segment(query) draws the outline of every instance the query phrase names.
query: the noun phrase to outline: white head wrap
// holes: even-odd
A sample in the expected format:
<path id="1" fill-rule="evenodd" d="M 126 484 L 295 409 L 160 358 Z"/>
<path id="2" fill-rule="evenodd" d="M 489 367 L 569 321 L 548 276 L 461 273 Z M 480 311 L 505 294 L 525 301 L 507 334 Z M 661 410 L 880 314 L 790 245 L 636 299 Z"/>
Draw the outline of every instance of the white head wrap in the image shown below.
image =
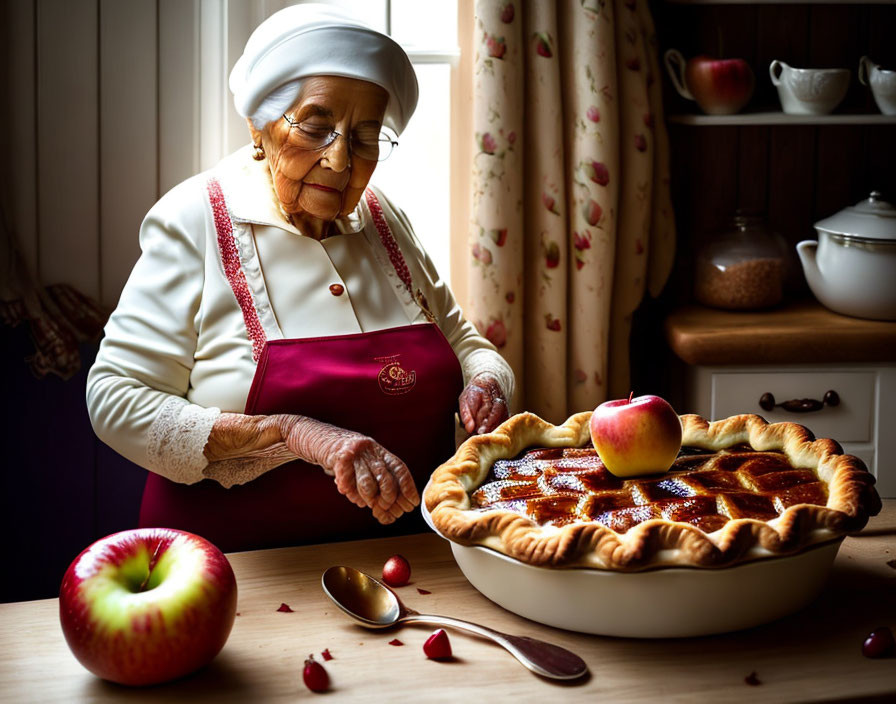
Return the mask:
<path id="1" fill-rule="evenodd" d="M 242 116 L 251 118 L 268 95 L 286 83 L 313 76 L 339 76 L 369 81 L 382 87 L 390 94 L 383 123 L 400 135 L 417 105 L 418 87 L 415 73 L 406 53 L 394 40 L 351 17 L 337 7 L 311 3 L 290 6 L 271 15 L 254 30 L 230 75 L 229 82 L 237 112 Z"/>

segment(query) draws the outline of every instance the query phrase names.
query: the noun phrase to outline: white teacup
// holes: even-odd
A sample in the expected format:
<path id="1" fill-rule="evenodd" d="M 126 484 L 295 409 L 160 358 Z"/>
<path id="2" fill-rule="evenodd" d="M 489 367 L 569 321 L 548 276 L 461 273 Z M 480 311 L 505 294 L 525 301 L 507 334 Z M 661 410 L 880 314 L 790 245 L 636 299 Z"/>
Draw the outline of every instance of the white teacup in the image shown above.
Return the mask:
<path id="1" fill-rule="evenodd" d="M 867 56 L 863 56 L 859 61 L 858 76 L 860 82 L 871 87 L 872 94 L 880 112 L 886 115 L 896 115 L 896 71 L 883 69 L 872 61 Z"/>
<path id="2" fill-rule="evenodd" d="M 783 111 L 788 114 L 815 115 L 827 114 L 834 110 L 845 96 L 849 85 L 850 73 L 849 69 L 808 69 L 794 68 L 779 60 L 773 60 L 769 67 L 771 81 L 777 88 Z"/>

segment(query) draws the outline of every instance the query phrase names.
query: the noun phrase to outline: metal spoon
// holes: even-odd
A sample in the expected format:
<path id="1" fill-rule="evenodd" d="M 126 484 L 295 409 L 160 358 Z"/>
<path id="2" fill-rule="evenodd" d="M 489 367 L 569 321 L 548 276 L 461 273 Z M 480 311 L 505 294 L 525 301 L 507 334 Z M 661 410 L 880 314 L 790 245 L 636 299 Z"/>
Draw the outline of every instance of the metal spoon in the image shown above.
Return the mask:
<path id="1" fill-rule="evenodd" d="M 527 668 L 536 674 L 555 679 L 568 680 L 578 678 L 587 672 L 587 665 L 581 658 L 564 648 L 529 637 L 509 635 L 475 624 L 449 617 L 421 614 L 405 606 L 389 588 L 369 575 L 351 567 L 335 566 L 327 569 L 322 576 L 322 589 L 338 607 L 362 626 L 375 629 L 387 628 L 400 623 L 421 622 L 464 629 L 490 639 L 502 646 Z"/>

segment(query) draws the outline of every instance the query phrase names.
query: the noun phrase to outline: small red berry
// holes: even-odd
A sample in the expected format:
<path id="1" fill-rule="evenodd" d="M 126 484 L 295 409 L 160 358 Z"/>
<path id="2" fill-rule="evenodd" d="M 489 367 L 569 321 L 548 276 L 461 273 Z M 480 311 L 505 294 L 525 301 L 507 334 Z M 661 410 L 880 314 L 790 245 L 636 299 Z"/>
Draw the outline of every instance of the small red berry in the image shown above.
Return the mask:
<path id="1" fill-rule="evenodd" d="M 887 656 L 896 652 L 896 643 L 892 632 L 889 627 L 883 626 L 872 631 L 864 641 L 862 648 L 863 655 L 870 658 L 878 658 Z"/>
<path id="2" fill-rule="evenodd" d="M 431 635 L 423 645 L 423 649 L 426 656 L 431 659 L 438 660 L 449 659 L 452 655 L 451 647 L 447 634 L 444 629 L 438 629 Z"/>
<path id="3" fill-rule="evenodd" d="M 411 572 L 411 568 L 407 560 L 402 555 L 392 555 L 386 562 L 383 567 L 382 576 L 384 582 L 388 585 L 394 587 L 402 586 L 408 583 Z"/>
<path id="4" fill-rule="evenodd" d="M 329 677 L 324 667 L 314 659 L 312 654 L 304 661 L 303 680 L 305 684 L 311 691 L 318 692 L 322 692 L 327 690 L 329 686 Z"/>

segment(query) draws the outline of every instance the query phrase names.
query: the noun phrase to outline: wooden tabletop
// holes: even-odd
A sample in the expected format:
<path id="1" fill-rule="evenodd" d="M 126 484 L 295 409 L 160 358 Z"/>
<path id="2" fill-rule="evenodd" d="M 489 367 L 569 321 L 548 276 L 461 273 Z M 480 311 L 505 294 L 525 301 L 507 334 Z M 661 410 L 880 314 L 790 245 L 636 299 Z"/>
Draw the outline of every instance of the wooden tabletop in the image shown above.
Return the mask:
<path id="1" fill-rule="evenodd" d="M 666 339 L 673 352 L 687 364 L 700 365 L 840 363 L 896 362 L 896 322 L 866 320 L 840 315 L 825 308 L 814 300 L 798 302 L 767 311 L 745 312 L 720 310 L 694 305 L 685 306 L 672 312 L 665 320 Z"/>
<path id="2" fill-rule="evenodd" d="M 698 702 L 793 702 L 869 698 L 892 701 L 896 694 L 896 658 L 872 660 L 860 654 L 865 635 L 883 623 L 896 628 L 896 569 L 886 564 L 896 558 L 896 500 L 890 500 L 859 536 L 845 539 L 823 594 L 802 612 L 765 626 L 720 636 L 671 640 L 622 639 L 580 634 L 539 625 L 495 606 L 471 587 L 455 564 L 447 542 L 432 534 L 229 555 L 239 584 L 238 618 L 226 647 L 211 665 L 181 681 L 144 689 L 132 689 L 104 682 L 83 670 L 68 650 L 59 628 L 57 599 L 0 605 L 0 702 L 92 702 L 169 701 L 254 703 L 308 701 L 319 695 L 338 701 L 402 702 L 411 701 L 529 701 Z M 454 662 L 427 661 L 421 647 L 434 628 L 420 624 L 389 631 L 367 631 L 354 625 L 327 600 L 320 587 L 321 572 L 330 565 L 349 564 L 377 576 L 385 559 L 397 552 L 407 556 L 413 568 L 412 583 L 396 591 L 416 611 L 464 618 L 510 633 L 529 635 L 564 645 L 586 659 L 591 674 L 579 683 L 559 685 L 530 674 L 499 646 L 459 631 L 450 631 Z M 314 695 L 305 688 L 300 677 L 305 656 L 328 649 L 334 658 L 325 663 L 333 684 L 330 694 Z M 295 613 L 276 612 L 284 601 Z M 754 672 L 759 685 L 745 683 Z M 397 637 L 404 646 L 389 645 Z M 15 578 L 8 568 L 4 578 Z"/>

